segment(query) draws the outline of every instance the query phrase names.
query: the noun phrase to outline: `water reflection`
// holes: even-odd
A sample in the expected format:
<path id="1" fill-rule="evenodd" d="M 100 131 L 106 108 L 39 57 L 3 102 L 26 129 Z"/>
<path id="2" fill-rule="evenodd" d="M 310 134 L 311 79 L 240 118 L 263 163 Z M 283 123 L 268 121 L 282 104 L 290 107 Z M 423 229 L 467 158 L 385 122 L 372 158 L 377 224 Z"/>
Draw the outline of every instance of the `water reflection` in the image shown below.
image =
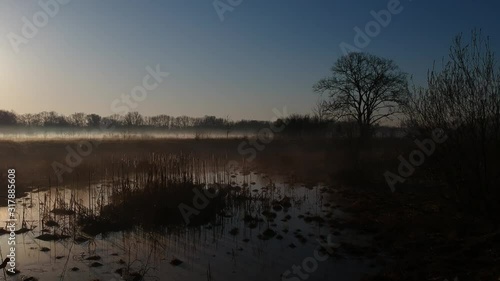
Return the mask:
<path id="1" fill-rule="evenodd" d="M 331 233 L 331 220 L 344 215 L 330 203 L 332 199 L 321 185 L 307 187 L 283 177 L 256 173 L 249 168 L 238 171 L 225 171 L 217 161 L 200 161 L 186 157 L 175 158 L 154 155 L 146 159 L 120 159 L 106 168 L 108 176 L 98 180 L 92 179 L 88 185 L 79 185 L 33 189 L 27 197 L 19 199 L 17 218 L 30 231 L 17 235 L 16 267 L 22 271 L 14 280 L 32 276 L 44 280 L 123 280 L 194 280 L 280 280 L 283 273 L 299 265 L 321 247 Z M 121 225 L 128 221 L 127 228 L 110 230 L 105 227 L 93 233 L 82 228 L 82 217 L 98 219 L 103 217 L 109 205 L 118 206 L 132 200 L 144 192 L 163 192 L 163 185 L 187 181 L 204 189 L 216 188 L 224 203 L 211 210 L 201 210 L 192 217 L 203 216 L 204 212 L 213 212 L 198 224 L 188 224 L 148 218 L 162 216 L 162 213 L 149 213 L 158 206 L 124 213 L 128 215 L 134 212 L 138 218 L 125 216 L 119 219 Z M 367 271 L 367 265 L 361 261 L 331 257 L 318 265 L 314 272 L 307 273 L 307 280 L 357 280 L 363 271 Z M 7 210 L 3 207 L 0 211 L 2 222 L 7 220 Z M 301 280 L 300 274 L 287 275 L 286 280 Z M 146 222 L 161 222 L 161 227 L 151 228 Z M 7 235 L 1 235 L 1 245 L 7 245 Z M 166 197 L 161 201 L 181 202 Z M 152 193 L 170 196 L 179 192 L 172 193 Z M 195 195 L 189 190 L 189 201 Z M 176 207 L 175 211 L 180 217 L 180 211 Z"/>

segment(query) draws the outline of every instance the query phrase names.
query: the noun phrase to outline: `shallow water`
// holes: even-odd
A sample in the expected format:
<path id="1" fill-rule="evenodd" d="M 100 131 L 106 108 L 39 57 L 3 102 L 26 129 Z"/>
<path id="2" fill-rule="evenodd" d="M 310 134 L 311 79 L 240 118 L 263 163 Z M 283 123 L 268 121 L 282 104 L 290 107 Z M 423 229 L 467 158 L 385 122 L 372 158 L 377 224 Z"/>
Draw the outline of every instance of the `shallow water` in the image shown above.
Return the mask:
<path id="1" fill-rule="evenodd" d="M 34 191 L 26 198 L 18 199 L 17 216 L 19 221 L 24 220 L 31 231 L 16 236 L 16 267 L 22 273 L 8 280 L 20 280 L 31 276 L 44 280 L 124 280 L 115 270 L 129 266 L 130 272 L 145 271 L 144 280 L 313 280 L 358 280 L 364 273 L 375 270 L 369 267 L 369 262 L 345 256 L 341 259 L 330 257 L 324 261 L 314 261 L 315 253 L 328 238 L 335 243 L 352 239 L 361 240 L 348 234 L 333 236 L 329 223 L 307 222 L 301 216 L 341 217 L 345 215 L 339 210 L 323 204 L 335 202 L 331 194 L 326 193 L 320 185 L 307 188 L 303 185 L 286 183 L 286 179 L 251 174 L 252 184 L 247 187 L 255 194 L 262 194 L 274 199 L 291 198 L 292 206 L 286 210 L 276 211 L 277 217 L 273 222 L 262 216 L 263 220 L 252 229 L 243 220 L 246 208 L 235 207 L 221 219 L 221 223 L 217 225 L 208 224 L 200 227 L 160 232 L 147 232 L 137 227 L 130 231 L 122 231 L 99 235 L 81 243 L 74 242 L 72 238 L 48 242 L 34 238 L 42 234 L 40 214 L 55 204 L 55 198 L 62 198 L 68 203 L 72 195 L 80 204 L 87 205 L 107 196 L 98 196 L 104 188 L 104 182 L 90 187 L 75 188 L 63 187 L 46 191 Z M 44 227 L 52 231 L 61 232 L 64 227 L 71 228 L 75 225 L 68 216 L 54 216 L 60 227 Z M 277 235 L 265 241 L 257 237 L 269 228 L 275 230 Z M 303 265 L 305 260 L 310 272 L 304 271 L 298 275 L 292 274 L 294 265 Z M 0 240 L 2 246 L 2 257 L 6 256 L 8 235 L 1 235 Z M 235 185 L 242 186 L 249 180 L 240 174 L 233 179 Z M 0 208 L 1 220 L 7 221 L 7 208 Z M 178 266 L 169 264 L 174 258 L 184 262 Z M 96 261 L 85 259 L 97 255 L 102 258 Z M 280 276 L 288 270 L 292 271 L 285 279 Z M 99 262 L 103 266 L 91 267 L 93 262 Z M 238 233 L 230 233 L 233 228 L 238 228 Z M 254 203 L 254 209 L 259 210 L 258 203 Z M 44 252 L 40 250 L 44 247 L 51 249 Z M 290 220 L 282 221 L 289 214 Z M 71 271 L 75 266 L 80 270 Z"/>

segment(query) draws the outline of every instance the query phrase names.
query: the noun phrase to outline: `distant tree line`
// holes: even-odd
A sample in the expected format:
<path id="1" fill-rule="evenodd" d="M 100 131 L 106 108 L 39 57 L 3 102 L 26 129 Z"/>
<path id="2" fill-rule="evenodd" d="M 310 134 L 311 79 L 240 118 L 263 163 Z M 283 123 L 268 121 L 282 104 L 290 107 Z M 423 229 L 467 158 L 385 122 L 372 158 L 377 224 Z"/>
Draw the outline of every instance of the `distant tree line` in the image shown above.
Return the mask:
<path id="1" fill-rule="evenodd" d="M 175 117 L 167 115 L 148 116 L 144 116 L 137 112 L 130 112 L 125 115 L 120 115 L 116 114 L 105 117 L 95 114 L 76 113 L 66 116 L 53 111 L 49 112 L 42 112 L 34 114 L 23 114 L 19 115 L 11 111 L 0 110 L 0 125 L 7 126 L 46 127 L 65 127 L 88 128 L 98 128 L 103 125 L 112 125 L 118 127 L 152 127 L 172 129 L 177 128 L 212 127 L 223 128 L 236 123 L 226 118 L 218 118 L 214 116 L 207 116 L 199 118 L 185 116 Z M 253 125 L 263 123 L 262 121 L 239 121 L 239 125 Z"/>
<path id="2" fill-rule="evenodd" d="M 0 126 L 4 127 L 37 128 L 55 128 L 68 129 L 72 128 L 83 129 L 98 129 L 104 126 L 126 129 L 163 129 L 167 130 L 184 129 L 195 129 L 218 130 L 226 132 L 229 135 L 231 131 L 252 130 L 257 130 L 270 126 L 270 121 L 250 120 L 245 120 L 233 121 L 229 117 L 223 118 L 212 116 L 196 117 L 182 116 L 176 117 L 164 114 L 153 116 L 144 116 L 137 112 L 130 112 L 125 115 L 120 115 L 116 114 L 104 117 L 97 114 L 76 113 L 69 115 L 63 115 L 53 111 L 49 112 L 42 112 L 34 114 L 17 114 L 11 111 L 0 110 Z M 275 125 L 279 126 L 284 128 L 281 134 L 291 136 L 320 136 L 347 135 L 351 126 L 348 122 L 336 122 L 319 114 L 310 115 L 293 114 L 285 118 L 274 121 Z"/>

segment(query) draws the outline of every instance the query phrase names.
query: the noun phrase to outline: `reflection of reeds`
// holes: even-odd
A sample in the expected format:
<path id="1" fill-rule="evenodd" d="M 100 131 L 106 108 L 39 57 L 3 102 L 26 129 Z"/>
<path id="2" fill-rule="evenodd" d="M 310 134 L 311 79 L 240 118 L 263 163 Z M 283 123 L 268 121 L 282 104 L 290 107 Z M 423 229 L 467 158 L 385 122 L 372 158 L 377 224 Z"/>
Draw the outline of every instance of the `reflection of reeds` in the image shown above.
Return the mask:
<path id="1" fill-rule="evenodd" d="M 181 225 L 185 222 L 179 209 L 179 204 L 193 205 L 194 190 L 204 193 L 208 189 L 216 195 L 203 210 L 190 221 L 190 225 L 199 225 L 211 222 L 216 223 L 217 213 L 225 207 L 225 202 L 228 196 L 226 181 L 227 177 L 223 168 L 223 160 L 216 157 L 207 160 L 180 153 L 176 155 L 168 155 L 152 154 L 142 158 L 113 158 L 107 170 L 111 177 L 103 181 L 110 184 L 100 184 L 100 190 L 95 194 L 96 190 L 91 189 L 89 184 L 89 192 L 88 206 L 78 206 L 78 220 L 84 231 L 90 234 L 96 234 L 104 231 L 121 230 L 137 225 L 147 228 L 163 227 L 169 225 Z M 89 179 L 89 183 L 93 180 Z"/>
<path id="2" fill-rule="evenodd" d="M 195 190 L 203 194 L 207 191 L 215 196 L 209 199 L 208 204 L 197 214 L 190 216 L 189 228 L 208 224 L 208 229 L 222 227 L 237 214 L 243 214 L 256 218 L 248 224 L 253 228 L 264 222 L 263 217 L 267 217 L 267 226 L 274 218 L 268 217 L 272 207 L 276 205 L 282 194 L 276 191 L 276 186 L 272 182 L 258 190 L 247 182 L 252 182 L 250 168 L 243 162 L 239 179 L 237 171 L 230 171 L 226 169 L 227 158 L 223 156 L 214 156 L 199 158 L 186 153 L 168 154 L 153 153 L 137 156 L 115 156 L 101 160 L 101 166 L 94 167 L 86 173 L 87 181 L 83 190 L 78 180 L 69 188 L 50 188 L 45 192 L 36 191 L 39 204 L 39 219 L 42 229 L 50 230 L 54 236 L 67 234 L 77 240 L 88 235 L 131 229 L 138 226 L 145 230 L 162 230 L 168 226 L 170 231 L 176 229 L 183 230 L 187 225 L 178 206 L 182 203 L 193 208 L 195 195 Z M 237 179 L 243 180 L 242 186 L 237 186 Z M 53 226 L 59 225 L 62 227 L 47 227 L 47 221 Z"/>
<path id="3" fill-rule="evenodd" d="M 208 264 L 207 275 L 207 281 L 211 281 L 213 280 L 212 277 L 211 269 L 210 264 Z"/>
<path id="4" fill-rule="evenodd" d="M 167 154 L 148 153 L 143 150 L 125 155 L 116 153 L 114 157 L 108 157 L 114 150 L 105 155 L 90 156 L 82 165 L 85 169 L 78 169 L 64 182 L 65 186 L 49 186 L 44 189 L 35 189 L 30 198 L 35 202 L 34 212 L 39 207 L 39 222 L 52 233 L 71 235 L 79 248 L 94 244 L 92 235 L 81 234 L 82 228 L 91 234 L 133 228 L 134 231 L 111 233 L 95 247 L 111 247 L 111 251 L 125 261 L 121 267 L 128 267 L 129 274 L 135 272 L 144 276 L 151 267 L 149 274 L 156 274 L 154 268 L 175 255 L 187 265 L 193 263 L 193 257 L 200 257 L 207 245 L 216 245 L 220 242 L 245 240 L 258 246 L 257 251 L 265 250 L 267 243 L 251 239 L 260 233 L 262 238 L 277 237 L 281 228 L 274 223 L 280 224 L 282 210 L 302 201 L 295 196 L 294 188 L 283 189 L 283 185 L 271 183 L 271 177 L 266 177 L 263 170 L 250 167 L 250 163 L 240 162 L 237 171 L 229 170 L 226 165 L 228 160 L 222 152 L 217 155 L 175 153 Z M 178 208 L 180 202 L 193 206 L 193 188 L 200 190 L 212 189 L 219 191 L 216 199 L 210 199 L 211 205 L 191 217 L 191 227 L 186 227 Z M 200 273 L 206 273 L 207 281 L 218 277 L 218 269 L 213 273 L 205 258 L 197 260 L 206 261 Z M 47 227 L 48 220 L 56 221 L 61 227 Z M 168 218 L 169 212 L 178 219 Z M 288 228 L 295 229 L 293 220 Z M 163 231 L 166 224 L 169 231 Z M 276 236 L 269 229 L 277 232 Z M 99 236 L 94 241 L 101 241 Z"/>

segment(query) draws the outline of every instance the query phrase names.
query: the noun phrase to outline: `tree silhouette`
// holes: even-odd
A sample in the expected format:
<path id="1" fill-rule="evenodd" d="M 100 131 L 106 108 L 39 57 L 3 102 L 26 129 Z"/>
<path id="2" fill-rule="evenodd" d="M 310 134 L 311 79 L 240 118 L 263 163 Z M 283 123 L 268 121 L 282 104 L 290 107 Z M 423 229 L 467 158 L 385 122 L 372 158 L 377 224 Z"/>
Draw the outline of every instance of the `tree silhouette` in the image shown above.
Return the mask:
<path id="1" fill-rule="evenodd" d="M 356 121 L 361 139 L 371 136 L 372 130 L 372 126 L 384 118 L 387 118 L 397 112 L 398 105 L 404 100 L 408 92 L 407 74 L 403 73 L 395 63 L 391 60 L 382 58 L 366 53 L 356 53 L 350 53 L 338 59 L 331 69 L 332 76 L 321 80 L 313 86 L 314 91 L 321 94 L 327 94 L 329 99 L 323 102 L 325 113 L 336 119 L 340 119 L 347 120 L 351 119 Z"/>
<path id="2" fill-rule="evenodd" d="M 143 125 L 144 121 L 142 115 L 137 112 L 129 112 L 124 118 L 124 122 L 126 126 L 131 127 L 135 126 L 139 126 Z"/>
<path id="3" fill-rule="evenodd" d="M 100 115 L 94 114 L 90 114 L 86 116 L 87 120 L 87 123 L 89 127 L 94 127 L 92 128 L 99 127 L 101 123 L 101 119 L 102 119 Z"/>
<path id="4" fill-rule="evenodd" d="M 81 113 L 76 113 L 72 114 L 69 118 L 71 125 L 75 126 L 76 127 L 86 127 L 88 123 L 88 120 L 86 114 L 79 112 Z"/>
<path id="5" fill-rule="evenodd" d="M 500 198 L 500 180 L 498 173 L 500 166 L 499 153 L 500 149 L 500 68 L 495 59 L 487 38 L 483 37 L 479 32 L 473 30 L 470 42 L 464 43 L 461 35 L 457 36 L 450 50 L 449 59 L 439 71 L 433 69 L 429 74 L 427 88 L 420 88 L 416 89 L 405 107 L 409 125 L 422 135 L 428 136 L 432 130 L 439 128 L 445 131 L 448 138 L 445 143 L 440 144 L 440 157 L 446 165 L 439 165 L 439 169 L 445 172 L 449 184 L 453 189 L 456 199 L 475 212 L 483 212 L 497 220 L 500 209 L 498 202 Z"/>
<path id="6" fill-rule="evenodd" d="M 13 112 L 6 111 L 2 110 L 0 110 L 0 125 L 5 125 L 9 126 L 16 125 L 17 123 L 17 117 L 15 113 Z"/>

